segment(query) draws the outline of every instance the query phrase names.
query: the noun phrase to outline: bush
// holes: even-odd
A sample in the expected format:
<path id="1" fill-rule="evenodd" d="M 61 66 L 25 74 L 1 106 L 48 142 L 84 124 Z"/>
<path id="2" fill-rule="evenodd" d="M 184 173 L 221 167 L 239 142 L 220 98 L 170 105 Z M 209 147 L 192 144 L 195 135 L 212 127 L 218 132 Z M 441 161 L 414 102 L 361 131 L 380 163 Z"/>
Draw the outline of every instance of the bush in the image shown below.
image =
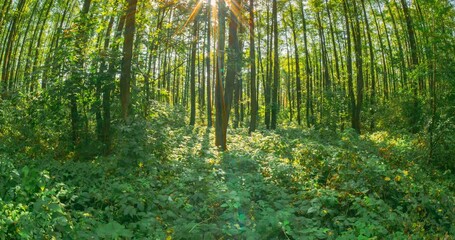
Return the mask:
<path id="1" fill-rule="evenodd" d="M 440 120 L 436 123 L 432 134 L 430 131 L 429 135 L 433 134 L 431 138 L 428 139 L 428 148 L 429 153 L 432 163 L 444 169 L 448 170 L 455 171 L 455 117 L 449 117 Z"/>

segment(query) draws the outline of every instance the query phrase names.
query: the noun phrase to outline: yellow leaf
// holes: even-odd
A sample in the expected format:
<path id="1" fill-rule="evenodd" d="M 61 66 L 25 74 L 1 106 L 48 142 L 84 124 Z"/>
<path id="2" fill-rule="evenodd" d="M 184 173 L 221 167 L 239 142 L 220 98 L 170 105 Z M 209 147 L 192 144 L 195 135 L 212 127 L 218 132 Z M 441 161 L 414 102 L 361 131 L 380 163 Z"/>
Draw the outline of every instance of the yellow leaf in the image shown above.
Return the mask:
<path id="1" fill-rule="evenodd" d="M 398 175 L 393 179 L 397 182 L 401 181 L 401 176 Z"/>
<path id="2" fill-rule="evenodd" d="M 384 180 L 386 181 L 390 181 L 392 179 L 389 177 L 385 177 Z"/>
<path id="3" fill-rule="evenodd" d="M 408 176 L 409 172 L 406 170 L 404 170 L 403 173 L 405 176 Z"/>

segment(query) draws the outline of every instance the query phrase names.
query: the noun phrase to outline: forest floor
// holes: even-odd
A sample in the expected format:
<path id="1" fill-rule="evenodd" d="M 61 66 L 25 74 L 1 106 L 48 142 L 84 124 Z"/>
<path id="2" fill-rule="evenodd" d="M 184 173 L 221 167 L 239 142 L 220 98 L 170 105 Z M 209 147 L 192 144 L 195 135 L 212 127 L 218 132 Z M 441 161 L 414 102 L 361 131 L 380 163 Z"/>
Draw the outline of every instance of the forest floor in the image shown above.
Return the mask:
<path id="1" fill-rule="evenodd" d="M 150 144 L 132 146 L 128 151 L 134 151 L 134 166 L 119 167 L 119 159 L 126 156 L 99 157 L 89 161 L 61 161 L 45 159 L 30 160 L 24 155 L 0 154 L 0 239 L 425 239 L 452 239 L 455 235 L 455 177 L 453 173 L 429 167 L 419 139 L 406 136 L 394 136 L 381 132 L 359 136 L 350 130 L 338 133 L 327 130 L 306 130 L 287 128 L 274 131 L 259 131 L 249 136 L 246 129 L 230 130 L 228 134 L 228 151 L 222 152 L 213 146 L 214 139 L 213 132 L 203 127 L 185 127 L 146 134 Z"/>

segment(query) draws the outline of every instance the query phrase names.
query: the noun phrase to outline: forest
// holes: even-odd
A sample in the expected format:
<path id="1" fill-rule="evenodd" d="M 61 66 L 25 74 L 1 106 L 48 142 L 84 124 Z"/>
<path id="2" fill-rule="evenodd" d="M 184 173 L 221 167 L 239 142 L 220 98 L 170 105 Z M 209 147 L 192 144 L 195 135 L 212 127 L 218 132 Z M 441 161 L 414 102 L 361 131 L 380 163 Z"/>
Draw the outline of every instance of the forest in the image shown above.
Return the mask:
<path id="1" fill-rule="evenodd" d="M 17 239 L 404 239 L 455 239 L 455 2 L 451 0 L 1 0 L 0 9 L 0 240 Z"/>

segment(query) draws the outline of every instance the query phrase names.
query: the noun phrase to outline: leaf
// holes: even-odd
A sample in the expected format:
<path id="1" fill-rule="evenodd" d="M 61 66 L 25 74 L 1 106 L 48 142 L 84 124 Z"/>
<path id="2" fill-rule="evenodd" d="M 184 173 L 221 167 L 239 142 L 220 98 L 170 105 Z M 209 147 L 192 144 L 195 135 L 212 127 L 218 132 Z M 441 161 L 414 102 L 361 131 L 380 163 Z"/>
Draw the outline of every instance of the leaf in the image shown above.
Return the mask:
<path id="1" fill-rule="evenodd" d="M 52 212 L 56 212 L 63 213 L 62 209 L 60 205 L 56 203 L 52 203 L 48 205 L 49 208 Z"/>
<path id="2" fill-rule="evenodd" d="M 26 166 L 22 168 L 22 173 L 25 177 L 28 176 L 28 175 L 30 171 L 28 167 Z"/>
<path id="3" fill-rule="evenodd" d="M 319 207 L 310 207 L 307 212 L 308 213 L 313 213 L 318 211 L 319 209 Z"/>
<path id="4" fill-rule="evenodd" d="M 96 230 L 96 232 L 99 237 L 110 238 L 120 238 L 118 237 L 130 238 L 133 236 L 132 232 L 119 223 L 115 221 L 110 221 L 109 223 L 99 226 Z"/>

